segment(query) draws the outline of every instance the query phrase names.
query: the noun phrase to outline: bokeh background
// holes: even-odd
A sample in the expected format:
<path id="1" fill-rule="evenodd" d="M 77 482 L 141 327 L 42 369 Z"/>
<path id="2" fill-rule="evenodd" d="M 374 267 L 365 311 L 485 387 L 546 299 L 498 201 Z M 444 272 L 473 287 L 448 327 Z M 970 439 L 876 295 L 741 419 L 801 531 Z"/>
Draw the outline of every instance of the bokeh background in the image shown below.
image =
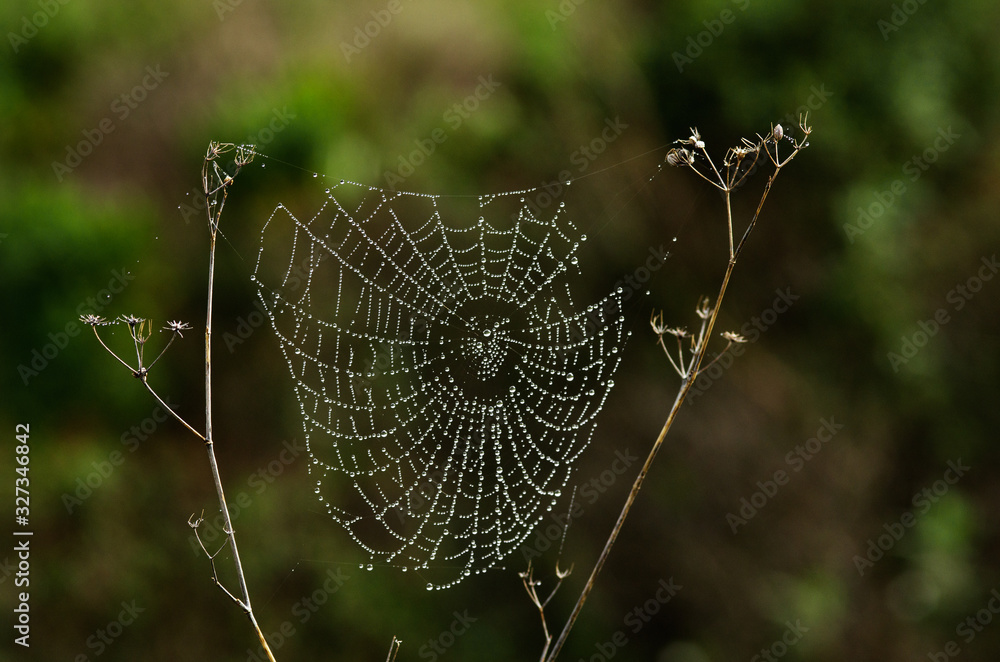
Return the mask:
<path id="1" fill-rule="evenodd" d="M 665 245 L 672 253 L 628 303 L 632 338 L 575 485 L 597 481 L 602 490 L 567 534 L 560 562 L 576 567 L 548 608 L 552 628 L 560 628 L 620 508 L 636 469 L 610 480 L 617 452 L 645 456 L 679 386 L 646 321 L 654 308 L 675 324 L 692 326 L 698 298 L 716 293 L 726 257 L 721 199 L 685 169 L 658 170 L 670 142 L 697 125 L 713 154 L 809 109 L 812 144 L 779 178 L 727 296 L 720 329 L 759 331 L 738 360 L 718 364 L 686 404 L 561 659 L 693 662 L 752 659 L 763 650 L 786 660 L 993 660 L 1000 651 L 1000 550 L 998 290 L 991 260 L 998 250 L 1000 194 L 1000 7 L 995 2 L 705 1 L 671 3 L 575 1 L 264 2 L 252 0 L 104 3 L 50 1 L 3 3 L 0 72 L 0 429 L 5 431 L 3 510 L 13 522 L 15 424 L 31 425 L 31 648 L 15 647 L 12 627 L 4 626 L 0 658 L 23 660 L 252 660 L 258 645 L 243 615 L 210 581 L 210 564 L 192 545 L 186 519 L 216 503 L 203 448 L 175 422 L 165 422 L 147 392 L 75 322 L 80 312 L 187 320 L 196 327 L 158 363 L 150 380 L 196 426 L 203 420 L 201 352 L 207 237 L 200 199 L 199 167 L 209 141 L 254 142 L 273 160 L 242 173 L 228 200 L 217 276 L 215 422 L 220 465 L 231 502 L 243 504 L 235 521 L 258 620 L 274 638 L 278 660 L 384 660 L 393 634 L 404 642 L 398 660 L 530 660 L 541 654 L 541 624 L 519 581 L 524 556 L 448 591 L 428 592 L 416 574 L 357 568 L 366 559 L 318 509 L 301 455 L 281 452 L 302 438 L 292 387 L 272 334 L 258 315 L 249 281 L 260 226 L 278 201 L 309 206 L 319 199 L 313 171 L 378 186 L 436 129 L 447 136 L 398 188 L 438 193 L 473 194 L 543 186 L 571 173 L 573 222 L 590 237 L 574 287 L 581 301 L 598 299 Z M 14 538 L 0 554 L 0 621 L 14 622 Z M 535 560 L 543 587 L 551 586 L 556 548 Z M 758 202 L 760 181 L 737 195 L 740 219 Z M 654 601 L 661 581 L 681 586 L 666 605 Z M 837 433 L 797 459 L 826 423 Z M 743 499 L 761 506 L 736 525 Z M 455 127 L 454 105 L 475 106 Z M 794 302 L 775 307 L 779 290 Z"/>

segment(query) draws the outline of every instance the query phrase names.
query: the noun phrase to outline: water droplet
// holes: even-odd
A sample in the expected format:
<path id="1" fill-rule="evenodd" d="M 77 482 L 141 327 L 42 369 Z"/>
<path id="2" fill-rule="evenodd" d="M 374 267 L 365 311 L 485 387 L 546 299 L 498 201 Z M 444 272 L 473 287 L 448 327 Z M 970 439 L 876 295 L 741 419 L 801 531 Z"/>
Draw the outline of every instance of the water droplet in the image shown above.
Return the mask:
<path id="1" fill-rule="evenodd" d="M 567 373 L 566 376 L 567 381 L 573 381 L 574 379 L 574 375 L 571 373 Z"/>
<path id="2" fill-rule="evenodd" d="M 509 390 L 511 394 L 515 394 L 516 392 L 516 388 L 515 386 L 511 386 L 509 389 Z"/>
<path id="3" fill-rule="evenodd" d="M 317 178 L 318 177 L 318 173 L 313 173 L 313 178 Z"/>
<path id="4" fill-rule="evenodd" d="M 373 564 L 369 563 L 370 564 L 367 564 L 366 568 L 368 571 L 372 571 L 373 569 Z"/>
<path id="5" fill-rule="evenodd" d="M 429 582 L 426 586 L 426 590 L 431 591 L 429 590 L 433 590 L 434 586 L 430 583 Z"/>
<path id="6" fill-rule="evenodd" d="M 493 332 L 489 329 L 486 329 L 482 332 L 484 337 L 490 337 L 492 333 Z"/>

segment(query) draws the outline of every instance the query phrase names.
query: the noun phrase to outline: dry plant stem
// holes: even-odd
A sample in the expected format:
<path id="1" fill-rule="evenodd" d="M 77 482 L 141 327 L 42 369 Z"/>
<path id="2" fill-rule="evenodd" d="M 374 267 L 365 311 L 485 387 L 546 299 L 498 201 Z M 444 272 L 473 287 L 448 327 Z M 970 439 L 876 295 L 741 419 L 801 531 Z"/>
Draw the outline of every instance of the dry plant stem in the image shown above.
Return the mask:
<path id="1" fill-rule="evenodd" d="M 250 621 L 269 660 L 276 661 L 253 613 L 235 535 L 225 497 L 218 465 L 214 450 L 212 412 L 211 345 L 215 260 L 219 221 L 224 207 L 228 189 L 241 168 L 252 160 L 254 153 L 251 147 L 212 142 L 209 147 L 202 168 L 203 188 L 206 198 L 210 236 L 205 337 L 205 435 L 199 433 L 169 406 L 148 383 L 148 371 L 162 357 L 177 335 L 190 328 L 187 324 L 177 321 L 170 322 L 165 329 L 174 332 L 169 341 L 149 366 L 145 366 L 143 360 L 145 344 L 151 335 L 146 326 L 147 321 L 128 314 L 120 320 L 128 324 L 135 348 L 137 360 L 136 368 L 132 367 L 107 346 L 97 331 L 97 327 L 108 323 L 97 315 L 81 315 L 81 321 L 91 326 L 98 341 L 110 354 L 140 380 L 161 406 L 198 438 L 204 442 L 221 512 L 224 520 L 223 528 L 226 533 L 239 583 L 239 598 L 231 592 L 219 581 L 215 557 L 226 544 L 213 554 L 208 552 L 198 534 L 198 528 L 204 519 L 191 517 L 188 522 L 193 529 L 200 546 L 211 561 L 214 583 L 244 611 Z M 233 150 L 237 152 L 234 175 L 227 174 L 215 161 L 218 157 Z"/>
<path id="2" fill-rule="evenodd" d="M 240 598 L 236 599 L 229 591 L 225 591 L 245 612 L 259 638 L 262 647 L 271 662 L 276 661 L 253 613 L 236 539 L 225 497 L 221 478 L 214 450 L 212 419 L 211 340 L 215 261 L 218 226 L 225 202 L 228 186 L 233 180 L 227 176 L 218 187 L 210 187 L 209 162 L 217 169 L 214 159 L 218 154 L 218 146 L 213 143 L 210 147 L 203 166 L 203 187 L 206 197 L 210 236 L 205 339 L 205 394 L 206 414 L 204 442 L 220 507 L 224 520 L 224 530 L 227 535 L 240 588 Z M 221 202 L 217 208 L 211 202 L 214 196 L 221 191 Z M 216 576 L 215 582 L 221 587 Z"/>
<path id="3" fill-rule="evenodd" d="M 394 635 L 393 637 L 388 654 L 385 662 L 393 662 L 395 659 L 401 645 L 402 641 L 398 640 Z"/>
<path id="4" fill-rule="evenodd" d="M 192 427 L 163 400 L 148 383 L 147 374 L 152 365 L 140 371 L 133 368 L 124 361 L 104 343 L 97 331 L 96 324 L 92 328 L 98 341 L 107 352 L 133 373 L 135 377 L 140 378 L 144 386 L 163 408 L 179 422 L 197 437 L 204 440 L 204 436 Z M 155 363 L 164 352 L 162 352 L 153 363 Z M 169 344 L 173 342 L 172 337 Z"/>
<path id="5" fill-rule="evenodd" d="M 774 140 L 774 155 L 768 147 L 768 139 L 761 139 L 760 146 L 754 157 L 754 165 L 760 156 L 759 151 L 763 150 L 775 168 L 768 178 L 758 205 L 739 242 L 734 246 L 731 194 L 735 187 L 733 180 L 723 178 L 705 151 L 705 156 L 718 180 L 713 182 L 691 165 L 691 169 L 725 193 L 725 199 L 729 246 L 729 259 L 716 300 L 698 344 L 697 352 L 687 370 L 678 370 L 684 377 L 673 405 L 662 428 L 633 484 L 619 516 L 585 585 L 559 637 L 547 658 L 543 655 L 542 662 L 554 662 L 559 654 L 603 567 L 643 484 L 652 464 L 677 416 L 686 397 L 698 377 L 721 306 L 735 266 L 750 234 L 754 228 L 773 184 L 781 169 L 796 156 L 801 149 L 808 145 L 807 140 L 811 131 L 804 116 L 800 124 L 805 137 L 796 143 L 793 152 L 782 161 L 778 155 L 779 138 Z M 701 137 L 693 130 L 692 143 Z M 704 143 L 697 145 L 704 152 Z"/>
<path id="6" fill-rule="evenodd" d="M 709 343 L 703 342 L 694 360 L 693 369 L 683 381 L 669 414 L 640 471 L 634 482 L 620 514 L 571 614 L 548 658 L 543 658 L 543 662 L 553 662 L 557 657 L 564 643 L 592 589 L 597 578 L 605 563 L 654 460 L 666 436 L 673 424 L 684 400 L 699 374 L 699 369 Z M 718 312 L 738 256 L 738 252 L 730 260 L 711 316 L 708 322 L 705 338 L 709 338 L 717 318 Z"/>
<path id="7" fill-rule="evenodd" d="M 559 569 L 557 561 L 556 568 L 556 574 L 557 582 L 548 596 L 543 602 L 538 595 L 537 588 L 541 583 L 534 579 L 531 561 L 529 560 L 527 571 L 519 573 L 530 599 L 539 611 L 545 639 L 545 644 L 539 662 L 545 662 L 552 639 L 552 635 L 548 629 L 545 608 L 559 589 L 563 581 L 572 571 L 572 566 L 564 571 Z"/>
<path id="8" fill-rule="evenodd" d="M 144 385 L 161 406 L 190 431 L 199 438 L 204 441 L 205 437 L 191 426 L 181 417 L 169 407 L 152 388 L 149 384 L 145 376 L 143 376 L 142 379 Z"/>

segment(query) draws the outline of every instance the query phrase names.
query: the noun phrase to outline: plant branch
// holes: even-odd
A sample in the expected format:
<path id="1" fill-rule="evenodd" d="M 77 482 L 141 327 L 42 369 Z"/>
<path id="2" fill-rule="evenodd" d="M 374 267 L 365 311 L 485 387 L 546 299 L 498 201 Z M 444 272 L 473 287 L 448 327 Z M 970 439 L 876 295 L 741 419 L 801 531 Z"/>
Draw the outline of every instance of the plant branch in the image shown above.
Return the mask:
<path id="1" fill-rule="evenodd" d="M 110 354 L 131 372 L 136 375 L 137 373 L 136 369 L 132 368 L 127 362 L 122 359 L 104 343 L 103 339 L 98 335 L 97 326 L 102 322 L 86 322 L 91 325 L 97 339 L 104 349 Z"/>
<path id="2" fill-rule="evenodd" d="M 387 654 L 386 662 L 393 662 L 395 659 L 401 645 L 402 641 L 393 636 L 388 655 Z"/>
<path id="3" fill-rule="evenodd" d="M 190 425 L 167 404 L 155 391 L 148 383 L 147 375 L 143 374 L 141 380 L 143 384 L 160 405 L 178 421 L 191 432 L 200 439 L 204 441 L 205 437 Z"/>
<path id="4" fill-rule="evenodd" d="M 684 400 L 698 376 L 700 365 L 709 344 L 702 340 L 687 375 L 684 379 L 666 420 L 630 490 L 620 514 L 576 603 L 547 661 L 551 662 L 555 660 L 586 601 L 615 543 L 633 504 L 660 449 L 666 436 L 673 424 Z M 736 262 L 735 257 L 729 261 L 716 301 L 716 305 L 707 323 L 705 338 L 709 338 L 716 320 L 718 312 Z"/>
<path id="5" fill-rule="evenodd" d="M 545 644 L 539 662 L 545 662 L 552 639 L 552 635 L 548 629 L 545 608 L 560 588 L 564 579 L 572 572 L 572 565 L 566 570 L 561 570 L 556 562 L 556 572 L 557 582 L 545 600 L 541 600 L 538 594 L 537 589 L 542 583 L 534 579 L 531 561 L 529 559 L 527 571 L 519 573 L 530 599 L 539 612 L 545 639 Z"/>
<path id="6" fill-rule="evenodd" d="M 262 647 L 271 662 L 275 659 L 254 616 L 239 552 L 235 533 L 226 501 L 221 477 L 215 453 L 212 423 L 212 375 L 211 348 L 215 262 L 218 228 L 229 187 L 242 166 L 250 162 L 254 153 L 241 146 L 212 142 L 209 147 L 203 164 L 202 175 L 210 235 L 205 334 L 205 427 L 204 443 L 221 512 L 223 516 L 224 530 L 227 535 L 239 584 L 240 599 L 236 599 L 215 577 L 215 581 L 245 612 L 259 638 Z M 217 163 L 218 156 L 233 150 L 237 150 L 236 167 L 232 176 L 224 172 Z M 212 169 L 209 175 L 210 164 Z"/>
<path id="7" fill-rule="evenodd" d="M 735 266 L 757 221 L 773 184 L 782 167 L 792 160 L 799 151 L 808 145 L 807 141 L 811 131 L 804 116 L 800 123 L 804 136 L 794 144 L 793 152 L 782 161 L 778 157 L 778 144 L 784 136 L 780 125 L 772 129 L 771 135 L 748 148 L 736 148 L 729 153 L 737 157 L 737 169 L 743 158 L 755 151 L 755 164 L 760 151 L 764 150 L 775 169 L 769 177 L 758 205 L 739 243 L 734 248 L 731 197 L 733 187 L 720 174 L 708 156 L 698 131 L 693 128 L 691 138 L 679 143 L 691 146 L 704 153 L 718 182 L 710 182 L 724 191 L 729 245 L 729 258 L 714 305 L 711 310 L 699 305 L 698 313 L 703 321 L 689 368 L 681 373 L 682 382 L 666 420 L 631 488 L 620 514 L 570 615 L 548 657 L 542 656 L 543 662 L 554 662 L 559 654 L 603 567 L 656 457 L 683 404 L 684 400 L 700 374 L 709 343 Z M 669 151 L 666 160 L 672 165 L 689 167 L 704 179 L 709 179 L 695 167 L 692 152 L 684 148 Z M 667 331 L 660 316 L 659 321 L 654 317 L 650 322 L 659 334 L 662 346 L 662 334 Z M 731 344 L 736 334 L 726 334 L 727 339 Z M 727 156 L 726 166 L 730 168 L 730 160 Z M 769 150 L 773 143 L 774 155 Z"/>

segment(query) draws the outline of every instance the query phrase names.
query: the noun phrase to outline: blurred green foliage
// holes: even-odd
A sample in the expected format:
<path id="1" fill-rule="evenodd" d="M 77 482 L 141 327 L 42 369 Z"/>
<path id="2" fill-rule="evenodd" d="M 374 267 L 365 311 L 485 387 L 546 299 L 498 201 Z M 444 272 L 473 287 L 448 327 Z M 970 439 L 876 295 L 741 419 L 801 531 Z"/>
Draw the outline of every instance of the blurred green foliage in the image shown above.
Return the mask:
<path id="1" fill-rule="evenodd" d="M 247 659 L 257 643 L 240 611 L 208 580 L 209 563 L 192 545 L 186 518 L 196 512 L 212 520 L 214 497 L 202 447 L 175 423 L 158 421 L 157 405 L 76 319 L 83 312 L 187 320 L 196 327 L 159 363 L 150 380 L 196 428 L 202 423 L 200 333 L 203 317 L 207 236 L 198 196 L 201 159 L 209 140 L 256 142 L 272 161 L 241 176 L 229 197 L 217 280 L 215 418 L 220 463 L 231 503 L 246 503 L 235 521 L 258 619 L 266 631 L 295 630 L 276 651 L 279 660 L 382 660 L 394 634 L 404 641 L 399 660 L 534 660 L 541 648 L 541 628 L 516 575 L 523 559 L 446 592 L 427 592 L 417 575 L 357 568 L 365 558 L 316 508 L 303 461 L 274 465 L 283 445 L 302 435 L 286 371 L 266 326 L 228 349 L 219 339 L 255 313 L 249 280 L 260 226 L 278 201 L 308 209 L 316 204 L 313 170 L 378 186 L 436 128 L 448 135 L 401 188 L 459 194 L 529 188 L 573 176 L 574 223 L 591 236 L 579 284 L 580 300 L 595 300 L 644 261 L 650 246 L 672 245 L 674 255 L 630 304 L 633 338 L 579 476 L 581 484 L 605 469 L 617 450 L 649 448 L 678 385 L 646 324 L 650 310 L 663 308 L 668 322 L 691 326 L 696 300 L 715 292 L 725 263 L 722 217 L 715 193 L 684 170 L 655 171 L 670 143 L 698 125 L 713 154 L 808 108 L 814 143 L 779 180 L 732 285 L 721 321 L 736 330 L 770 306 L 776 289 L 790 288 L 800 299 L 684 410 L 561 659 L 602 659 L 600 646 L 622 629 L 630 640 L 614 659 L 686 662 L 751 658 L 798 619 L 810 629 L 784 656 L 788 660 L 914 660 L 957 640 L 966 659 L 991 659 L 1000 648 L 1000 625 L 986 625 L 968 642 L 955 629 L 983 608 L 1000 581 L 997 493 L 998 280 L 971 281 L 1000 245 L 997 219 L 1000 139 L 1000 5 L 989 2 L 632 2 L 424 1 L 345 3 L 203 2 L 110 4 L 14 2 L 0 8 L 8 49 L 0 62 L 0 296 L 3 307 L 0 430 L 31 424 L 32 648 L 0 642 L 6 660 Z M 569 531 L 561 563 L 576 568 L 548 610 L 551 628 L 561 625 L 629 488 L 621 479 Z M 830 416 L 846 426 L 734 535 L 726 519 Z M 671 576 L 684 589 L 637 633 L 622 620 Z M 854 560 L 908 510 L 917 522 L 861 576 Z M 912 500 L 959 458 L 972 468 L 923 514 Z M 489 75 L 501 84 L 455 127 L 446 116 Z M 616 117 L 629 127 L 592 160 L 580 153 Z M 145 610 L 110 642 L 96 636 L 118 617 L 124 601 Z M 465 611 L 477 620 L 441 654 L 431 644 Z M 10 565 L 2 566 L 0 603 L 9 615 L 16 599 Z M 128 274 L 127 287 L 91 311 L 117 274 Z M 942 308 L 950 320 L 921 340 L 921 324 Z M 902 352 L 906 339 L 921 347 L 895 370 L 888 354 Z M 755 206 L 760 182 L 737 197 L 743 214 Z M 535 565 L 548 587 L 556 554 Z M 127 352 L 127 339 L 108 331 L 110 343 Z M 147 78 L 150 66 L 167 73 L 159 83 Z"/>

